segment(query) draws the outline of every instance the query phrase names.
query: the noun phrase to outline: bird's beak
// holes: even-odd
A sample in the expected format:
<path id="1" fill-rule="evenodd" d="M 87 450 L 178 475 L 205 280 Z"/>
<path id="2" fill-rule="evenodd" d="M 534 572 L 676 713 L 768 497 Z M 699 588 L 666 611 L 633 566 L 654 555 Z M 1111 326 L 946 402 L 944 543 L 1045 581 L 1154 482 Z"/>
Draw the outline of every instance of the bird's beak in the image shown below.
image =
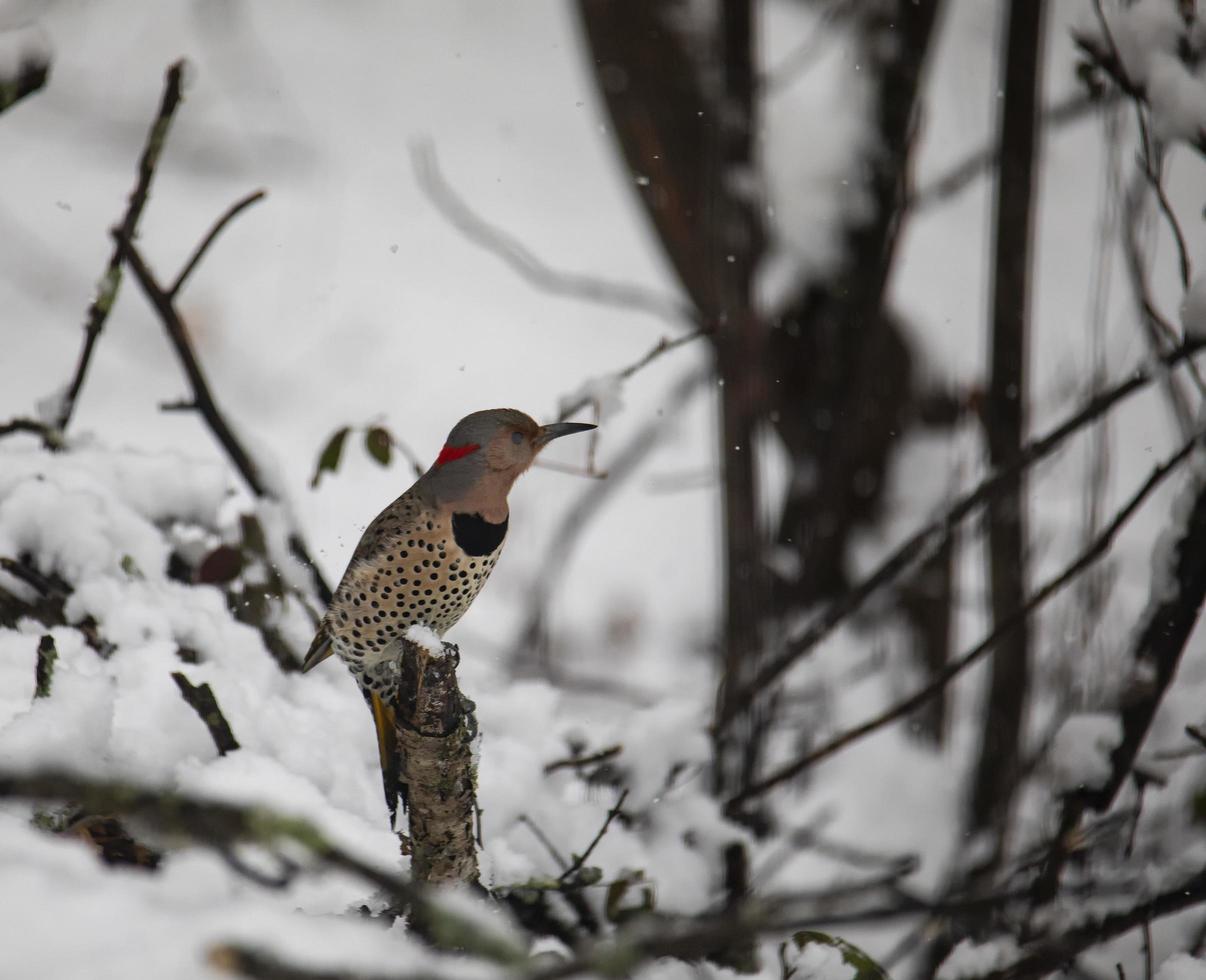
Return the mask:
<path id="1" fill-rule="evenodd" d="M 559 422 L 543 426 L 538 431 L 535 441 L 536 448 L 540 448 L 555 439 L 572 434 L 594 430 L 596 426 L 592 424 L 569 422 Z"/>

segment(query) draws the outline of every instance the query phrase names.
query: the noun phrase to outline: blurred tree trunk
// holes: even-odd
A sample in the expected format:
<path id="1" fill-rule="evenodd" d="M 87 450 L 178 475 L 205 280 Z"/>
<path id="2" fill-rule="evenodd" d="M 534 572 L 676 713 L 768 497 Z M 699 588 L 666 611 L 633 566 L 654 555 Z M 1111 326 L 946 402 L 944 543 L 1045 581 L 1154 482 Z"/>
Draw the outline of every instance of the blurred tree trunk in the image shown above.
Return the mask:
<path id="1" fill-rule="evenodd" d="M 871 208 L 851 215 L 843 232 L 843 259 L 827 277 L 801 283 L 795 298 L 781 311 L 769 342 L 776 379 L 772 419 L 796 470 L 775 533 L 777 546 L 794 556 L 793 571 L 777 579 L 775 595 L 779 615 L 787 615 L 840 595 L 849 588 L 848 555 L 854 533 L 880 521 L 890 456 L 904 433 L 917 426 L 951 426 L 959 417 L 956 401 L 942 393 L 922 390 L 906 325 L 885 300 L 897 242 L 905 221 L 913 131 L 924 66 L 939 20 L 940 0 L 875 0 L 844 11 L 857 40 L 860 70 L 871 86 L 871 147 L 857 172 L 866 172 Z M 945 548 L 899 588 L 895 601 L 906 623 L 913 655 L 927 676 L 939 670 L 948 658 L 951 635 L 951 550 Z M 938 697 L 917 721 L 931 741 L 941 740 L 946 702 Z"/>
<path id="2" fill-rule="evenodd" d="M 615 127 L 617 139 L 646 208 L 702 326 L 710 330 L 719 382 L 720 448 L 723 469 L 724 599 L 719 700 L 722 704 L 756 668 L 764 647 L 764 627 L 770 607 L 769 578 L 764 559 L 765 535 L 758 525 L 756 435 L 767 404 L 765 324 L 753 306 L 753 281 L 764 247 L 754 143 L 757 99 L 753 9 L 749 0 L 721 0 L 706 17 L 687 24 L 676 3 L 581 0 L 580 9 L 599 84 Z M 761 699 L 717 740 L 714 769 L 717 792 L 731 796 L 754 777 L 767 720 L 765 701 Z"/>
<path id="3" fill-rule="evenodd" d="M 1000 88 L 1004 93 L 999 124 L 1000 157 L 994 213 L 989 390 L 982 413 L 991 467 L 1002 468 L 1018 455 L 1026 433 L 1027 361 L 1035 181 L 1043 48 L 1043 0 L 1016 0 L 1005 5 Z M 954 890 L 974 896 L 988 894 L 1007 850 L 1010 822 L 1021 777 L 1021 763 L 1030 680 L 1030 621 L 1026 618 L 998 641 L 991 657 L 979 757 L 973 774 L 967 818 L 968 839 L 987 849 L 953 881 Z M 1026 601 L 1026 482 L 1021 470 L 987 503 L 987 552 L 992 626 L 1005 620 Z M 975 918 L 962 916 L 929 949 L 923 975 L 932 975 L 961 936 L 977 929 Z"/>
<path id="4" fill-rule="evenodd" d="M 1001 87 L 1005 92 L 1000 125 L 1001 156 L 996 196 L 989 390 L 983 414 L 991 466 L 1001 468 L 1018 455 L 1026 435 L 1027 359 L 1034 202 L 1043 35 L 1043 0 L 1019 0 L 1008 5 Z M 1029 622 L 1025 622 L 1003 637 L 992 654 L 990 687 L 984 718 L 980 760 L 975 774 L 969 816 L 971 831 L 990 831 L 1000 858 L 1018 779 L 1029 679 Z M 989 585 L 993 625 L 1002 621 L 1026 601 L 1026 563 L 1025 478 L 1020 471 L 988 504 Z"/>

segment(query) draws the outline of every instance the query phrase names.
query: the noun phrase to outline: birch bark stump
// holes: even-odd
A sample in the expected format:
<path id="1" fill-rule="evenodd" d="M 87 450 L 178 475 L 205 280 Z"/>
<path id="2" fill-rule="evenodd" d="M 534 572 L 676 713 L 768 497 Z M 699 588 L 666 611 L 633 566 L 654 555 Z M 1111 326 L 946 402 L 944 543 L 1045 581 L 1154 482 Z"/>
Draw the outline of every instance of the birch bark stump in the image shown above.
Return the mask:
<path id="1" fill-rule="evenodd" d="M 408 786 L 408 806 L 413 878 L 427 883 L 477 882 L 479 873 L 476 846 L 476 768 L 471 745 L 477 731 L 471 703 L 463 697 L 455 677 L 460 654 L 454 644 L 444 643 L 444 655 L 434 655 L 415 643 L 404 639 L 396 722 L 402 765 L 402 780 Z"/>

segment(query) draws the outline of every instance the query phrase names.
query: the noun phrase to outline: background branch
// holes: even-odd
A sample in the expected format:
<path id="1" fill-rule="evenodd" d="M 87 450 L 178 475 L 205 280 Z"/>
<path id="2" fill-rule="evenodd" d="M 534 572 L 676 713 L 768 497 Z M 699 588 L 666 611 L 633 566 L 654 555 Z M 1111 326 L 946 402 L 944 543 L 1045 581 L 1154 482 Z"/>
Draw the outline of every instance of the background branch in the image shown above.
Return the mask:
<path id="1" fill-rule="evenodd" d="M 1006 616 L 997 621 L 989 634 L 967 653 L 947 664 L 929 684 L 871 719 L 840 734 L 801 757 L 779 768 L 729 801 L 729 806 L 734 807 L 791 779 L 803 771 L 884 726 L 905 717 L 945 687 L 953 678 L 994 648 L 1001 638 L 1026 619 L 1048 599 L 1071 582 L 1093 563 L 1105 556 L 1117 534 L 1143 502 L 1175 468 L 1189 458 L 1200 437 L 1195 437 L 1180 448 L 1174 455 L 1154 469 L 1148 478 L 1086 549 L 1058 574 L 1049 580 Z"/>

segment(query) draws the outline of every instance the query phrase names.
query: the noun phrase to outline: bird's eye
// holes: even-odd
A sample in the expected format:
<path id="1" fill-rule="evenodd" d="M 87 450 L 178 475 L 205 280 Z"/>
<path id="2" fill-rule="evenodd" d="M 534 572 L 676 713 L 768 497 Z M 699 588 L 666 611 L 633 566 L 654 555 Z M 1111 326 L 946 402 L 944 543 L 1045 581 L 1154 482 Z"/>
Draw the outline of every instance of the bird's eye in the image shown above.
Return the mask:
<path id="1" fill-rule="evenodd" d="M 524 438 L 523 434 L 518 431 L 513 431 L 511 437 L 512 442 L 516 445 L 522 444 Z"/>

